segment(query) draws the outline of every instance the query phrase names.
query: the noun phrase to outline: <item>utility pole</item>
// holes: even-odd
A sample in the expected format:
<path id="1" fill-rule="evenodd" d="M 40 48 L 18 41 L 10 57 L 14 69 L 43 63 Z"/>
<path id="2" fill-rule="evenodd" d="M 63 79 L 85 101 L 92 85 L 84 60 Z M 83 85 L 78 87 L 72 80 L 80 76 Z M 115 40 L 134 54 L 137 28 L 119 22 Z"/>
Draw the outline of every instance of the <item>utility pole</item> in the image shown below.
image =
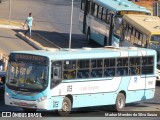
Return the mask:
<path id="1" fill-rule="evenodd" d="M 9 0 L 9 23 L 10 25 L 11 17 L 11 0 Z"/>
<path id="2" fill-rule="evenodd" d="M 71 20 L 70 27 L 70 31 L 69 44 L 69 51 L 71 48 L 71 43 L 72 31 L 72 27 L 73 15 L 73 0 L 72 0 L 72 4 L 71 13 Z"/>

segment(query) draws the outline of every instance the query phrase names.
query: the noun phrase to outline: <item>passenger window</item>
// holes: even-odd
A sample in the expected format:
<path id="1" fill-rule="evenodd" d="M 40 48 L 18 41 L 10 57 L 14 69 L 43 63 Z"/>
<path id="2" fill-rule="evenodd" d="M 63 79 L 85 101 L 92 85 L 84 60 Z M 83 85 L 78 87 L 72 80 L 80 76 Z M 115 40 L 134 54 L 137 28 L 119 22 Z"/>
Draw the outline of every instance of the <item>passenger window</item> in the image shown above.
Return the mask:
<path id="1" fill-rule="evenodd" d="M 107 12 L 105 8 L 103 8 L 102 17 L 102 19 L 105 23 L 106 21 L 106 14 Z"/>
<path id="2" fill-rule="evenodd" d="M 132 75 L 137 75 L 141 74 L 141 66 L 140 68 L 141 65 L 140 60 L 141 62 L 141 58 L 139 57 L 133 57 L 132 59 L 132 56 L 129 60 L 129 74 Z"/>
<path id="3" fill-rule="evenodd" d="M 72 79 L 76 78 L 76 60 L 66 60 L 65 62 L 64 60 L 64 65 L 63 78 L 66 79 Z"/>
<path id="4" fill-rule="evenodd" d="M 52 63 L 51 74 L 51 88 L 52 88 L 58 84 L 62 81 L 62 62 L 61 61 L 57 61 Z"/>
<path id="5" fill-rule="evenodd" d="M 104 77 L 111 77 L 115 76 L 115 66 L 116 68 L 115 63 L 115 58 L 110 58 L 112 59 L 104 59 Z"/>
<path id="6" fill-rule="evenodd" d="M 103 59 L 95 59 L 91 60 L 91 73 L 90 77 L 94 77 L 94 78 L 98 77 L 102 77 L 103 75 Z"/>
<path id="7" fill-rule="evenodd" d="M 99 8 L 98 11 L 98 17 L 101 21 L 102 17 L 102 7 L 101 6 L 97 7 Z"/>
<path id="8" fill-rule="evenodd" d="M 90 73 L 89 68 L 90 70 L 90 63 L 89 65 L 90 61 L 91 60 L 78 60 L 77 65 L 77 78 L 84 78 L 82 79 L 89 78 L 90 77 Z"/>
<path id="9" fill-rule="evenodd" d="M 143 75 L 148 74 L 152 74 L 154 73 L 153 69 L 154 71 L 154 66 L 153 61 L 154 63 L 154 58 L 152 57 L 142 57 L 142 73 Z"/>

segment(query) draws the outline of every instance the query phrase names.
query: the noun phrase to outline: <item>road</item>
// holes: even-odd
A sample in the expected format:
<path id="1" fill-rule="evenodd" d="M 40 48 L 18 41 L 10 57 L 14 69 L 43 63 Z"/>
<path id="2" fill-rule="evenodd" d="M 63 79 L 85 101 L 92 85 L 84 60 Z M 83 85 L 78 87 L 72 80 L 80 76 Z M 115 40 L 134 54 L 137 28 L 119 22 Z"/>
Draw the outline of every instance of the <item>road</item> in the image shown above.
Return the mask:
<path id="1" fill-rule="evenodd" d="M 1 28 L 0 31 L 0 52 L 1 52 L 7 55 L 12 51 L 23 50 L 33 50 L 34 48 L 29 45 L 25 42 L 16 36 L 15 37 L 16 32 L 12 30 L 6 29 Z"/>
<path id="2" fill-rule="evenodd" d="M 71 4 L 71 0 L 37 0 L 39 1 L 33 0 L 16 0 L 12 1 L 12 13 L 11 20 L 18 21 L 22 23 L 24 23 L 25 20 L 28 15 L 29 12 L 32 12 L 32 14 L 35 24 L 32 29 L 34 30 L 32 31 L 38 33 L 41 35 L 46 38 L 50 41 L 53 42 L 59 46 L 63 48 L 67 48 L 69 46 L 69 42 L 70 22 Z M 79 20 L 78 22 L 79 14 L 80 0 L 74 0 L 73 25 L 72 37 L 72 41 L 71 48 L 91 47 L 101 47 L 98 45 L 93 43 L 89 45 L 86 39 L 86 36 L 83 35 L 79 29 Z M 8 9 L 9 4 L 9 0 L 6 0 L 1 4 L 0 9 L 0 17 L 2 17 L 8 19 L 8 14 L 6 14 L 5 10 L 9 12 L 9 7 Z"/>
<path id="3" fill-rule="evenodd" d="M 62 47 L 68 47 L 69 32 L 70 26 L 70 18 L 71 4 L 71 0 L 15 0 L 13 1 L 12 2 L 12 15 L 11 19 L 14 20 L 21 22 L 24 22 L 29 12 L 32 12 L 36 26 L 33 27 L 33 32 L 36 32 L 40 34 L 52 42 L 53 42 Z M 19 30 L 14 30 L 0 29 L 0 49 L 4 52 L 8 54 L 10 51 L 15 50 L 25 50 L 34 49 L 26 43 L 15 36 L 16 32 L 21 31 Z M 86 40 L 86 37 L 81 33 L 79 29 L 78 16 L 79 8 L 80 4 L 80 0 L 74 0 L 74 8 L 73 29 L 72 44 L 72 48 L 77 48 L 89 46 L 90 47 L 99 47 L 98 45 L 94 44 L 88 44 Z M 158 85 L 156 88 L 156 93 L 154 98 L 150 100 L 145 101 L 132 104 L 131 104 L 126 107 L 126 111 L 140 111 L 138 110 L 145 111 L 160 111 L 160 100 L 159 102 L 160 96 L 160 88 Z M 9 11 L 8 6 L 9 0 L 6 0 L 0 4 L 0 16 L 8 19 L 8 12 L 5 11 Z M 12 107 L 8 107 L 10 108 L 9 110 L 7 105 L 6 107 L 3 100 L 0 100 L 0 110 L 3 111 L 22 111 L 21 109 Z M 104 115 L 104 109 L 99 109 L 97 112 L 97 110 L 92 113 L 97 114 L 101 115 L 102 112 Z M 78 114 L 79 115 L 85 115 L 89 113 L 84 112 L 86 113 L 79 113 L 73 114 L 73 116 Z M 52 112 L 51 114 L 46 115 L 47 119 L 52 119 L 47 116 L 52 116 Z M 152 119 L 150 118 L 138 118 L 141 119 Z M 137 119 L 135 118 L 131 118 L 132 120 Z M 117 119 L 115 118 L 109 118 L 110 119 Z M 108 118 L 104 118 L 104 119 L 108 119 Z M 64 118 L 67 119 L 69 118 Z M 77 118 L 80 119 L 82 118 Z"/>

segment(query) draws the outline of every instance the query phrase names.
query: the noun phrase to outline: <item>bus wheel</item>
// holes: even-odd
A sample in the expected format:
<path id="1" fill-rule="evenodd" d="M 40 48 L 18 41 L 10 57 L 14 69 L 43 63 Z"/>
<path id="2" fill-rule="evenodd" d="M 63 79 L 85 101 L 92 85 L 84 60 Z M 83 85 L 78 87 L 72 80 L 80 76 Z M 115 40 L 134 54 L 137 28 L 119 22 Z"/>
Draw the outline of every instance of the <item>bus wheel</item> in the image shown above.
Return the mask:
<path id="1" fill-rule="evenodd" d="M 116 111 L 123 111 L 125 107 L 125 101 L 126 101 L 125 97 L 123 93 L 119 93 L 116 99 L 116 103 L 114 109 Z"/>
<path id="2" fill-rule="evenodd" d="M 90 44 L 91 42 L 91 38 L 90 33 L 90 29 L 88 27 L 87 36 L 87 40 Z"/>
<path id="3" fill-rule="evenodd" d="M 33 113 L 37 111 L 37 109 L 31 108 L 23 108 L 23 111 L 27 113 Z"/>
<path id="4" fill-rule="evenodd" d="M 61 116 L 68 116 L 70 114 L 71 110 L 72 107 L 70 106 L 72 106 L 71 101 L 68 97 L 65 97 L 62 104 L 62 107 L 59 111 L 58 109 L 58 114 Z"/>

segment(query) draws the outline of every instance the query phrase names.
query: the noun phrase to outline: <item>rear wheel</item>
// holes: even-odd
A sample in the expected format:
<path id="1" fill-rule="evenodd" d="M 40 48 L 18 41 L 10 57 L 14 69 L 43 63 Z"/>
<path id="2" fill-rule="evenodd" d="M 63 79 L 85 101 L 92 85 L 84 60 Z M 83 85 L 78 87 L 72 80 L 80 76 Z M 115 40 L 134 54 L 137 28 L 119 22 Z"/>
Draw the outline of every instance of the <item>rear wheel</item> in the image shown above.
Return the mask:
<path id="1" fill-rule="evenodd" d="M 114 107 L 114 111 L 123 111 L 125 107 L 126 98 L 125 97 L 123 93 L 119 93 L 116 99 L 116 103 Z"/>
<path id="2" fill-rule="evenodd" d="M 70 114 L 72 106 L 71 100 L 67 97 L 65 97 L 62 104 L 62 107 L 59 111 L 58 109 L 58 114 L 61 116 L 68 116 Z"/>

